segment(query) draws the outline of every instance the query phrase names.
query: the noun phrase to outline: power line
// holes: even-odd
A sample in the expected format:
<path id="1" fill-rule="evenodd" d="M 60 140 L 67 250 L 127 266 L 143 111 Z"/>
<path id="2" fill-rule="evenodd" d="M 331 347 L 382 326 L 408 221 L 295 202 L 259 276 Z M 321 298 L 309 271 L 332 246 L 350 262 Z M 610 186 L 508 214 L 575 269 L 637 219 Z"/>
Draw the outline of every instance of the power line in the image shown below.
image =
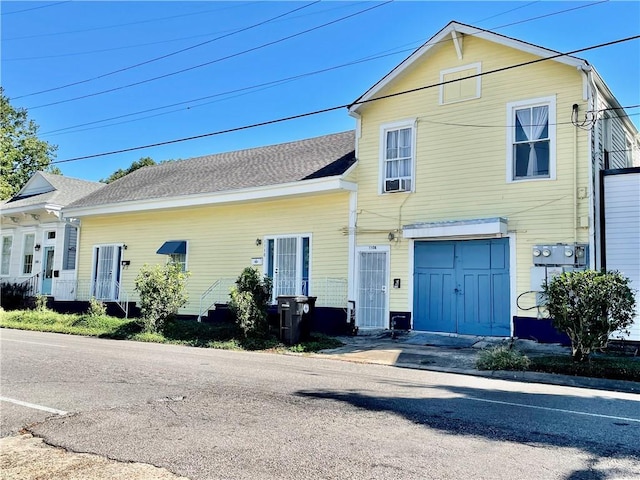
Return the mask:
<path id="1" fill-rule="evenodd" d="M 125 26 L 136 25 L 166 20 L 172 20 L 176 18 L 198 15 L 205 13 L 215 12 L 250 5 L 258 2 L 251 2 L 245 4 L 205 10 L 201 10 L 196 12 L 186 13 L 181 14 L 142 20 L 119 24 L 96 27 L 64 32 L 56 32 L 46 33 L 17 37 L 6 38 L 2 41 L 22 40 L 34 38 L 80 33 L 84 33 L 93 31 L 117 28 Z M 67 2 L 59 2 L 63 4 Z"/>
<path id="2" fill-rule="evenodd" d="M 199 38 L 212 36 L 211 33 L 192 35 L 189 36 L 151 42 L 101 49 L 52 55 L 28 57 L 3 58 L 3 62 L 26 61 L 69 57 L 94 54 L 135 48 L 161 44 L 166 43 L 170 43 Z M 309 16 L 336 10 L 347 8 L 358 2 L 340 6 L 328 8 L 321 11 L 299 16 L 293 18 L 299 18 L 303 16 Z M 231 30 L 224 30 L 213 34 L 225 33 Z M 209 12 L 210 10 L 195 13 L 192 15 Z M 162 20 L 169 18 L 176 18 L 176 16 L 171 17 L 164 17 Z M 237 5 L 229 8 L 236 8 L 243 5 Z M 253 2 L 244 5 L 251 5 L 258 2 Z M 122 24 L 117 26 L 124 26 L 128 24 Z"/>
<path id="3" fill-rule="evenodd" d="M 395 0 L 389 0 L 360 11 L 302 31 L 255 47 L 207 62 L 169 73 L 129 84 L 64 100 L 58 101 L 36 106 L 26 107 L 31 110 L 56 105 L 107 93 L 165 78 L 189 71 L 206 66 L 245 54 L 265 48 L 319 29 L 345 20 L 353 17 L 381 7 L 393 2 Z"/>
<path id="4" fill-rule="evenodd" d="M 203 42 L 193 45 L 141 62 L 96 76 L 90 78 L 35 92 L 15 97 L 13 99 L 18 99 L 58 90 L 89 82 L 126 71 L 164 59 L 211 43 L 252 29 L 264 25 L 273 21 L 309 7 L 320 2 L 320 0 L 316 0 L 310 3 L 278 15 L 257 23 L 214 38 Z"/>
<path id="5" fill-rule="evenodd" d="M 638 39 L 640 35 L 633 36 L 558 54 L 484 72 L 459 79 L 440 82 L 382 96 L 327 108 L 314 111 L 233 128 L 187 137 L 117 150 L 50 162 L 54 164 L 65 163 L 111 155 L 161 146 L 230 133 L 288 121 L 316 115 L 354 106 L 408 94 L 471 78 L 484 76 L 534 64 L 573 54 L 614 45 Z"/>
<path id="6" fill-rule="evenodd" d="M 362 63 L 416 50 L 411 48 L 378 55 L 372 55 L 350 62 L 288 77 L 259 84 L 231 90 L 171 104 L 139 111 L 124 114 L 108 118 L 74 125 L 41 133 L 41 136 L 48 135 L 66 130 L 95 124 L 123 118 L 187 104 L 218 97 L 268 86 L 272 86 L 314 75 L 355 65 Z M 208 102 L 206 103 L 187 108 L 194 108 L 212 103 Z M 150 117 L 143 117 L 134 121 L 145 119 Z M 167 112 L 172 113 L 183 109 Z"/>
<path id="7" fill-rule="evenodd" d="M 54 3 L 38 6 L 25 9 L 7 12 L 2 12 L 0 15 L 3 16 L 21 13 L 39 9 L 51 7 L 62 4 L 66 3 L 70 3 L 71 0 L 64 0 L 66 1 L 62 1 Z"/>
<path id="8" fill-rule="evenodd" d="M 29 108 L 40 108 L 85 98 L 126 88 L 158 79 L 168 76 L 176 74 L 213 63 L 212 61 L 208 63 L 199 65 L 183 70 L 166 75 L 131 84 L 100 92 L 48 104 Z M 568 12 L 580 8 L 584 8 L 607 2 L 609 0 L 604 0 L 577 7 L 567 9 L 536 17 L 526 19 L 513 23 L 498 26 L 493 29 L 499 29 L 507 27 L 517 23 L 519 24 L 543 18 Z M 441 40 L 440 42 L 436 42 L 429 44 L 423 44 L 422 47 L 429 45 L 432 46 L 438 43 L 446 42 L 448 40 Z M 519 7 L 502 13 L 504 14 L 522 7 Z M 226 59 L 224 58 L 213 61 L 215 62 Z M 538 2 L 531 2 L 530 5 Z M 170 105 L 166 108 L 169 108 L 174 105 Z M 499 14 L 492 17 L 502 15 Z M 239 52 L 241 54 L 247 52 Z M 23 96 L 14 98 L 22 98 Z M 141 114 L 145 112 L 137 112 Z M 197 99 L 193 101 L 199 101 Z M 475 34 L 470 34 L 471 36 Z"/>

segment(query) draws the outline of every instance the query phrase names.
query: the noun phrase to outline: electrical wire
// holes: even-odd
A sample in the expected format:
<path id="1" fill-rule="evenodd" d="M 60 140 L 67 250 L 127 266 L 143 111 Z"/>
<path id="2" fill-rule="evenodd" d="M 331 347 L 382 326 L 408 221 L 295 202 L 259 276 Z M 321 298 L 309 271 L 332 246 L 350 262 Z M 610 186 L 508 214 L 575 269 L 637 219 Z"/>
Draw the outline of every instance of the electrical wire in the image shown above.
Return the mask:
<path id="1" fill-rule="evenodd" d="M 123 72 L 165 59 L 214 42 L 264 25 L 316 4 L 321 0 L 316 0 L 310 3 L 262 21 L 203 42 L 180 49 L 148 60 L 131 65 L 96 76 L 89 78 L 35 92 L 15 97 L 13 99 L 18 99 L 37 95 L 66 88 L 77 85 L 89 82 Z"/>
<path id="2" fill-rule="evenodd" d="M 417 92 L 455 82 L 461 80 L 457 79 L 428 85 L 364 100 L 359 100 L 353 103 L 340 105 L 304 113 L 237 127 L 171 140 L 106 152 L 50 162 L 54 164 L 58 164 L 100 157 L 177 143 L 235 132 L 307 117 L 364 104 Z M 484 72 L 466 77 L 465 79 L 489 75 L 527 66 L 565 56 L 618 44 L 638 39 L 640 35 L 620 39 L 549 56 Z"/>
<path id="3" fill-rule="evenodd" d="M 60 104 L 91 97 L 111 92 L 165 78 L 189 71 L 240 56 L 241 55 L 259 50 L 311 32 L 345 20 L 392 3 L 395 0 L 388 0 L 360 11 L 302 31 L 249 49 L 222 57 L 214 60 L 162 75 L 125 85 L 64 100 L 53 102 L 46 104 L 29 107 L 27 109 L 32 110 Z"/>
<path id="4" fill-rule="evenodd" d="M 210 33 L 201 34 L 175 38 L 165 40 L 127 45 L 102 49 L 77 52 L 72 52 L 61 54 L 27 57 L 21 57 L 7 58 L 3 57 L 2 62 L 8 62 L 27 61 L 60 58 L 87 55 L 95 55 L 95 54 L 136 48 L 167 43 L 171 43 L 212 36 Z M 328 8 L 321 11 L 293 17 L 298 18 L 326 13 L 332 11 L 347 8 L 357 3 L 357 2 L 335 7 Z M 228 32 L 231 30 L 222 30 L 213 34 L 215 35 Z M 252 5 L 260 2 L 252 2 L 244 5 Z M 237 8 L 239 6 L 227 7 L 228 8 Z M 196 13 L 205 13 L 210 11 L 204 11 Z"/>
<path id="5" fill-rule="evenodd" d="M 259 46 L 254 49 L 250 49 L 235 55 L 226 57 L 194 66 L 178 71 L 122 86 L 73 98 L 27 108 L 31 109 L 42 108 L 72 101 L 74 101 L 115 91 L 153 81 L 182 73 L 230 58 L 262 48 L 264 46 Z M 575 10 L 580 8 L 584 8 L 608 2 L 610 0 L 603 0 L 592 3 L 559 11 L 506 24 L 495 27 L 494 30 L 539 19 L 564 13 Z M 104 75 L 54 88 L 20 96 L 13 98 L 17 99 L 39 94 L 87 82 L 128 69 L 124 68 Z M 421 48 L 428 45 L 431 46 L 447 41 L 445 39 L 437 42 L 423 44 Z M 280 42 L 276 41 L 265 45 L 267 46 Z M 320 28 L 327 25 L 325 24 L 315 28 Z M 280 41 L 285 40 L 292 37 L 288 37 Z M 367 10 L 355 14 L 363 13 Z M 394 0 L 390 1 L 385 3 L 390 3 Z M 138 65 L 146 64 L 144 62 Z M 349 16 L 342 18 L 349 18 Z M 301 33 L 307 33 L 307 31 Z M 129 67 L 134 68 L 135 66 Z"/>
<path id="6" fill-rule="evenodd" d="M 306 77 L 355 65 L 415 50 L 411 48 L 378 55 L 372 55 L 350 62 L 288 77 L 259 84 L 240 88 L 201 97 L 171 104 L 139 111 L 124 114 L 108 118 L 79 124 L 54 130 L 47 131 L 40 134 L 42 136 L 76 128 L 119 119 L 173 107 L 197 102 L 249 90 L 256 89 L 267 86 L 283 84 L 288 82 Z M 207 103 L 187 107 L 188 109 L 195 108 L 213 103 L 208 101 Z M 181 111 L 184 109 L 179 109 L 170 111 L 173 112 Z M 151 117 L 143 117 L 135 120 L 145 119 Z"/>
<path id="7" fill-rule="evenodd" d="M 236 5 L 199 11 L 149 19 L 147 19 L 131 22 L 90 28 L 64 32 L 58 32 L 44 33 L 18 37 L 3 38 L 3 41 L 23 40 L 35 38 L 82 33 L 115 28 L 126 26 L 136 25 L 161 21 L 196 15 L 200 15 L 205 13 L 216 12 L 234 8 L 237 8 L 259 2 L 251 2 L 240 5 Z"/>
<path id="8" fill-rule="evenodd" d="M 67 3 L 70 3 L 71 0 L 64 0 L 66 1 L 62 1 L 54 3 L 43 5 L 38 6 L 25 9 L 7 12 L 4 12 L 0 13 L 0 16 L 3 16 L 15 14 L 41 9 L 55 6 Z"/>

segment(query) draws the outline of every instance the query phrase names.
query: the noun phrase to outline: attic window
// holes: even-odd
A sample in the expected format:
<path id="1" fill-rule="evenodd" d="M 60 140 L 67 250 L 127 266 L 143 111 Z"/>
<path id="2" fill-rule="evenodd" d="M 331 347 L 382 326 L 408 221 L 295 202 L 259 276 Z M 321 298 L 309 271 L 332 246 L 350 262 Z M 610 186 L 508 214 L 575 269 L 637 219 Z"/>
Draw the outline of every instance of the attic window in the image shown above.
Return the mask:
<path id="1" fill-rule="evenodd" d="M 440 104 L 446 104 L 479 98 L 481 95 L 481 77 L 477 75 L 481 73 L 481 63 L 476 63 L 440 71 Z"/>

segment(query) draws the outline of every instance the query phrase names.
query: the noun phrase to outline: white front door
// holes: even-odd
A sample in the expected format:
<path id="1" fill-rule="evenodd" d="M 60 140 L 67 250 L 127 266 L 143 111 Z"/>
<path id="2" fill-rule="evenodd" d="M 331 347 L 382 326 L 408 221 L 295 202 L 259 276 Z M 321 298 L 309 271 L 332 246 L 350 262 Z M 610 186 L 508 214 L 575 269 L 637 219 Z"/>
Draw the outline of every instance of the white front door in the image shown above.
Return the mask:
<path id="1" fill-rule="evenodd" d="M 356 323 L 361 328 L 387 328 L 388 294 L 388 247 L 380 247 L 373 246 L 358 249 L 357 260 L 357 289 L 356 312 Z"/>
<path id="2" fill-rule="evenodd" d="M 94 272 L 92 286 L 92 296 L 100 300 L 117 300 L 119 295 L 120 265 L 122 247 L 118 245 L 102 245 L 95 247 L 95 255 Z"/>

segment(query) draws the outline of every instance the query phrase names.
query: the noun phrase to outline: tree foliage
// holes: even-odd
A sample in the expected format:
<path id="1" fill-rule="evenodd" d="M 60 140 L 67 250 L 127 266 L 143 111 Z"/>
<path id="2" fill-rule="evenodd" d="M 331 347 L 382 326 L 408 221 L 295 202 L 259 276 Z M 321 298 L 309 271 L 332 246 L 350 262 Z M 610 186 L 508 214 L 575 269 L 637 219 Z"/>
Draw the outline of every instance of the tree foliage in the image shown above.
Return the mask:
<path id="1" fill-rule="evenodd" d="M 555 277 L 544 286 L 547 308 L 556 328 L 567 333 L 571 341 L 573 359 L 579 361 L 585 361 L 593 351 L 605 348 L 611 335 L 616 331 L 625 332 L 632 323 L 635 312 L 635 298 L 629 284 L 630 280 L 617 272 L 600 272 L 593 270 L 567 272 Z"/>
<path id="2" fill-rule="evenodd" d="M 189 272 L 183 272 L 180 264 L 169 263 L 163 266 L 159 265 L 151 266 L 144 264 L 135 280 L 135 289 L 140 295 L 140 309 L 146 332 L 159 332 L 167 322 L 175 317 L 181 307 L 185 305 L 188 299 L 186 291 L 186 283 L 189 276 Z"/>
<path id="3" fill-rule="evenodd" d="M 255 336 L 259 337 L 267 335 L 269 328 L 267 316 L 267 311 L 271 295 L 271 280 L 268 278 L 262 278 L 256 269 L 247 266 L 242 272 L 236 281 L 236 286 L 231 290 L 229 306 L 245 336 Z"/>
<path id="4" fill-rule="evenodd" d="M 55 157 L 56 146 L 38 138 L 37 134 L 39 127 L 34 121 L 29 119 L 26 108 L 12 108 L 8 97 L 4 95 L 4 90 L 0 86 L 0 199 L 6 199 L 14 197 L 36 171 L 47 171 L 60 174 L 60 170 L 50 164 Z"/>
<path id="5" fill-rule="evenodd" d="M 100 182 L 108 184 L 113 182 L 125 176 L 134 171 L 146 166 L 156 165 L 156 162 L 152 158 L 148 157 L 141 157 L 140 160 L 132 162 L 132 164 L 126 169 L 118 169 L 108 177 L 105 179 L 101 179 Z"/>

